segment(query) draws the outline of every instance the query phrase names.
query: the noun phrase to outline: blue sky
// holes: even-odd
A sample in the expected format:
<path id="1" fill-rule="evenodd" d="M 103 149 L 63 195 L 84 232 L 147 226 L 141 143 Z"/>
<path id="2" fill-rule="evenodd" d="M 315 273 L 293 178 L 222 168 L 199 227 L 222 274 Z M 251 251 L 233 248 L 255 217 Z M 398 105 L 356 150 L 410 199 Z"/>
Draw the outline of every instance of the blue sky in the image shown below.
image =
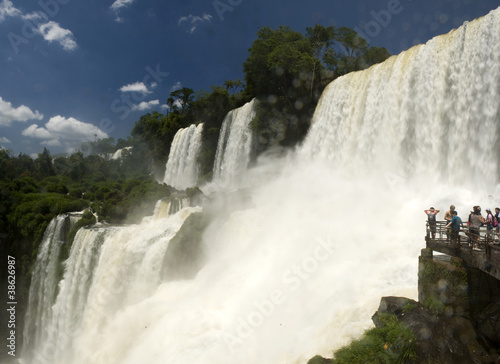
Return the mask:
<path id="1" fill-rule="evenodd" d="M 305 28 L 316 24 L 351 27 L 363 33 L 372 45 L 388 48 L 391 53 L 395 54 L 460 26 L 465 21 L 479 17 L 500 6 L 500 0 L 378 0 L 364 1 L 342 0 L 44 0 L 35 1 L 0 0 L 0 146 L 11 150 L 14 154 L 23 153 L 33 155 L 47 148 L 54 154 L 73 151 L 83 141 L 107 137 L 126 138 L 141 115 L 155 110 L 165 112 L 165 102 L 171 91 L 184 86 L 195 90 L 208 89 L 229 79 L 243 79 L 242 66 L 259 27 L 286 25 L 305 33 Z"/>

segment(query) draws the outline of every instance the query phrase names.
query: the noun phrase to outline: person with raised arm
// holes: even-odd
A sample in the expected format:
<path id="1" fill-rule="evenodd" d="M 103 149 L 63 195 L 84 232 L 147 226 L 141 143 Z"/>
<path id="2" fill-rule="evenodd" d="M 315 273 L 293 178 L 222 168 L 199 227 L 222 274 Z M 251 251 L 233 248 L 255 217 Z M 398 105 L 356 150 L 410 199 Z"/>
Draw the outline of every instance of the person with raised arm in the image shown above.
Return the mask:
<path id="1" fill-rule="evenodd" d="M 423 211 L 427 214 L 428 218 L 429 227 L 432 234 L 432 239 L 435 239 L 436 231 L 436 216 L 440 211 L 441 210 L 437 210 L 432 207 L 429 209 Z"/>

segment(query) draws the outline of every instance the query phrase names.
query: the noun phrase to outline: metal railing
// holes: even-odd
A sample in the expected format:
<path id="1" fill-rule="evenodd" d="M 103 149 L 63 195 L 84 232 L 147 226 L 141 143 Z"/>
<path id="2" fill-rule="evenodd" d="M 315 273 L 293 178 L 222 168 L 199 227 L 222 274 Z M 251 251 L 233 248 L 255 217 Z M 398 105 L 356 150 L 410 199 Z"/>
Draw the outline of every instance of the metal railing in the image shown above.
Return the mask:
<path id="1" fill-rule="evenodd" d="M 477 243 L 479 250 L 484 250 L 491 246 L 499 245 L 500 250 L 500 234 L 499 227 L 488 230 L 486 225 L 479 228 L 479 236 L 473 234 L 466 222 L 464 223 L 462 228 L 458 232 L 457 246 L 455 248 L 469 247 L 472 252 L 473 248 L 473 242 L 474 238 L 477 239 Z M 426 224 L 426 240 L 430 240 L 437 243 L 450 244 L 452 243 L 452 234 L 451 227 L 445 228 L 449 221 L 436 221 L 436 225 L 430 225 L 428 221 Z"/>

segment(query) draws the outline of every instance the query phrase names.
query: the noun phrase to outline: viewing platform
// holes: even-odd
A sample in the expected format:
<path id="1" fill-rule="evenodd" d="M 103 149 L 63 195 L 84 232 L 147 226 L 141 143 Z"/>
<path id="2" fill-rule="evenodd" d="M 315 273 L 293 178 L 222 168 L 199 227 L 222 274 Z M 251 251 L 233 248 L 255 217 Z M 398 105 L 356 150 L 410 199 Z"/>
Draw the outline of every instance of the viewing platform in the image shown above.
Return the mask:
<path id="1" fill-rule="evenodd" d="M 478 250 L 474 250 L 469 228 L 465 222 L 460 230 L 457 244 L 451 241 L 451 231 L 444 227 L 449 223 L 446 221 L 437 221 L 435 233 L 435 237 L 432 239 L 432 233 L 428 221 L 426 224 L 426 247 L 434 251 L 460 258 L 469 266 L 476 268 L 500 280 L 500 234 L 497 230 L 497 227 L 487 231 L 486 226 L 479 228 Z"/>

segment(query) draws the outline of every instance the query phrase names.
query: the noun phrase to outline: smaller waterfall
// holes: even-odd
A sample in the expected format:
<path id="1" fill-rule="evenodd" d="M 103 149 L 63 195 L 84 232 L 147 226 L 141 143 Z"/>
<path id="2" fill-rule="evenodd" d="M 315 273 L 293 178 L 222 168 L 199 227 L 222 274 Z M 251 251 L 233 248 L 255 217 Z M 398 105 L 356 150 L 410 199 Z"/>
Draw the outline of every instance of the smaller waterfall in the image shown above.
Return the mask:
<path id="1" fill-rule="evenodd" d="M 63 266 L 61 260 L 62 248 L 65 243 L 66 235 L 71 226 L 79 217 L 67 214 L 63 214 L 53 218 L 46 230 L 40 246 L 30 288 L 28 309 L 26 315 L 26 321 L 25 326 L 31 329 L 24 331 L 24 345 L 26 349 L 47 335 L 46 329 L 46 324 L 50 321 L 52 314 L 52 305 L 54 304 L 58 290 L 58 285 L 62 275 Z"/>
<path id="2" fill-rule="evenodd" d="M 171 196 L 165 200 L 158 200 L 155 206 L 153 217 L 156 220 L 165 218 L 176 213 L 182 209 L 190 206 L 190 200 L 188 197 L 176 196 Z"/>
<path id="3" fill-rule="evenodd" d="M 235 110 L 230 111 L 225 118 L 221 129 L 217 148 L 213 174 L 213 180 L 217 183 L 225 185 L 235 183 L 241 181 L 250 161 L 250 155 L 252 144 L 252 133 L 249 127 L 250 123 L 255 116 L 255 98 L 252 101 Z"/>
<path id="4" fill-rule="evenodd" d="M 53 280 L 59 287 L 57 295 L 53 294 L 48 306 L 50 314 L 42 319 L 38 315 L 36 323 L 32 321 L 26 328 L 25 337 L 34 336 L 27 332 L 40 328 L 40 333 L 27 349 L 23 360 L 31 364 L 54 364 L 71 363 L 75 364 L 119 362 L 119 356 L 126 352 L 125 347 L 131 347 L 132 340 L 109 357 L 107 352 L 115 350 L 119 346 L 109 345 L 120 334 L 114 330 L 114 326 L 124 312 L 153 294 L 162 282 L 161 269 L 169 242 L 179 230 L 186 219 L 194 212 L 199 212 L 201 208 L 187 207 L 160 220 L 144 219 L 141 224 L 120 227 L 110 226 L 87 228 L 80 229 L 75 237 L 68 260 L 64 264 L 64 274 L 61 280 Z M 56 227 L 47 230 L 47 235 L 56 236 Z M 46 267 L 46 272 L 54 276 L 55 267 Z M 45 254 L 40 254 L 37 266 L 43 263 Z M 35 312 L 34 302 L 30 302 L 29 312 Z M 124 337 L 133 340 L 134 336 L 124 331 Z M 99 348 L 94 351 L 91 347 Z"/>
<path id="5" fill-rule="evenodd" d="M 164 180 L 165 183 L 177 189 L 183 190 L 187 188 L 195 186 L 197 183 L 199 173 L 199 169 L 197 161 L 198 154 L 202 143 L 202 136 L 203 124 L 194 125 L 178 130 L 172 143 L 170 152 L 166 166 L 166 170 Z"/>
<path id="6" fill-rule="evenodd" d="M 121 149 L 119 149 L 111 156 L 111 160 L 118 160 L 122 158 L 123 158 L 124 154 L 124 150 L 125 151 L 129 153 L 133 147 L 129 146 L 130 147 L 125 147 Z"/>

